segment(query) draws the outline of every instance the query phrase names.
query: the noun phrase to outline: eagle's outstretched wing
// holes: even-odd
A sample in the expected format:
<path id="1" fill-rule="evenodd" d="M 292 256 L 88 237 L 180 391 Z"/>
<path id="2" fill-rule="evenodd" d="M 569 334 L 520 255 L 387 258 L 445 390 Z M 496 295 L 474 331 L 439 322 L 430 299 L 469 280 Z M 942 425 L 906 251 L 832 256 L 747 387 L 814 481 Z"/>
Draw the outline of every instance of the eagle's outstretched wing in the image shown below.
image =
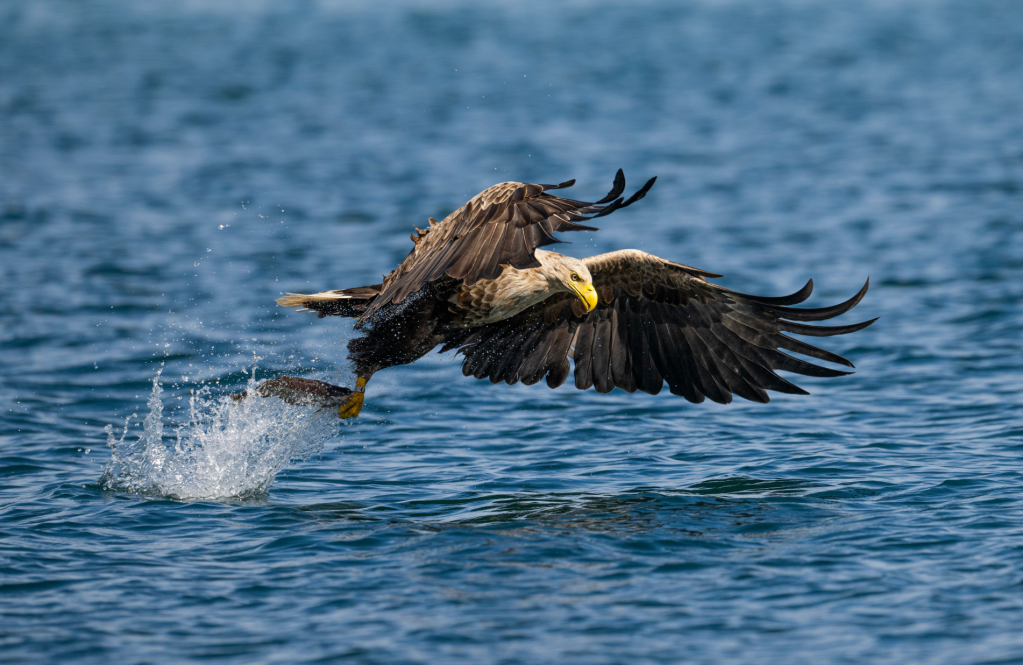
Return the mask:
<path id="1" fill-rule="evenodd" d="M 812 281 L 791 296 L 775 298 L 741 294 L 707 282 L 704 277 L 715 275 L 635 250 L 623 250 L 584 259 L 599 295 L 599 305 L 586 315 L 575 304 L 578 300 L 570 294 L 555 296 L 507 320 L 463 332 L 451 333 L 443 350 L 457 347 L 465 355 L 463 374 L 498 382 L 534 384 L 546 376 L 548 386 L 558 387 L 570 374 L 569 357 L 575 360 L 575 387 L 606 393 L 617 387 L 630 392 L 658 393 L 666 380 L 672 393 L 700 403 L 705 397 L 720 403 L 730 403 L 733 394 L 758 402 L 769 402 L 767 390 L 806 395 L 805 391 L 775 374 L 778 369 L 808 376 L 839 376 L 849 373 L 822 367 L 784 353 L 782 349 L 850 367 L 851 361 L 783 334 L 830 336 L 854 332 L 870 325 L 874 320 L 843 326 L 810 326 L 798 322 L 828 320 L 853 308 L 865 295 L 870 281 L 849 301 L 819 310 L 788 307 L 804 301 L 812 291 Z"/>
<path id="2" fill-rule="evenodd" d="M 400 302 L 426 284 L 446 275 L 470 285 L 481 279 L 493 279 L 499 276 L 505 264 L 520 269 L 539 267 L 533 252 L 538 248 L 559 242 L 552 235 L 560 231 L 598 230 L 578 223 L 607 215 L 644 197 L 657 178 L 652 179 L 627 200 L 620 197 L 626 187 L 623 172 L 618 170 L 611 192 L 599 201 L 592 203 L 556 197 L 544 192 L 573 186 L 574 180 L 552 185 L 506 182 L 488 188 L 439 223 L 431 218 L 431 226 L 411 236 L 416 246 L 399 266 L 385 278 L 382 291 L 362 316 L 366 319 L 385 304 Z"/>

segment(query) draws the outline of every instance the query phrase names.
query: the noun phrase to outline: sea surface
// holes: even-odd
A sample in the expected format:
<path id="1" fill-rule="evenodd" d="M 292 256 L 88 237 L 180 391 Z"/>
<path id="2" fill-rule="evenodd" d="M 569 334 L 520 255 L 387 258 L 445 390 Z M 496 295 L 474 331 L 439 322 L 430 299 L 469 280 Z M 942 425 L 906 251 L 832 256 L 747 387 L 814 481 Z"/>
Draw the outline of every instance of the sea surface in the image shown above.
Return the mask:
<path id="1" fill-rule="evenodd" d="M 990 0 L 537 2 L 265 2 L 5 0 L 0 6 L 0 662 L 13 663 L 1023 663 L 1023 3 Z M 865 332 L 818 341 L 857 363 L 857 374 L 837 379 L 796 378 L 811 396 L 777 395 L 770 404 L 692 405 L 679 397 L 498 385 L 462 377 L 457 357 L 437 354 L 375 376 L 355 424 L 270 399 L 229 406 L 225 396 L 265 377 L 290 374 L 351 385 L 344 349 L 353 324 L 278 308 L 280 294 L 374 283 L 409 251 L 409 233 L 498 181 L 579 182 L 566 195 L 591 201 L 605 195 L 619 166 L 633 188 L 658 175 L 649 197 L 559 248 L 575 257 L 632 247 L 726 275 L 716 282 L 744 292 L 781 296 L 815 279 L 812 307 L 843 301 L 871 279 L 866 299 L 836 324 L 882 317 Z"/>

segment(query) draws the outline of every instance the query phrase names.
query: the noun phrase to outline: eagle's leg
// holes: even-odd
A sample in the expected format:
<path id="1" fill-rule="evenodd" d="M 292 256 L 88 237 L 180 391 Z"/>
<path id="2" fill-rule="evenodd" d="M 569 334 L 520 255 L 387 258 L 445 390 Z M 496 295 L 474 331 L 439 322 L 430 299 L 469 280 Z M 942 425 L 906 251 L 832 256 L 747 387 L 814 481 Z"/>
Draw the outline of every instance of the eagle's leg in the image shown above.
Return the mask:
<path id="1" fill-rule="evenodd" d="M 356 387 L 350 396 L 339 406 L 338 415 L 339 419 L 347 419 L 357 417 L 361 411 L 364 401 L 364 393 L 366 384 L 368 383 L 369 377 L 359 376 L 356 381 Z"/>

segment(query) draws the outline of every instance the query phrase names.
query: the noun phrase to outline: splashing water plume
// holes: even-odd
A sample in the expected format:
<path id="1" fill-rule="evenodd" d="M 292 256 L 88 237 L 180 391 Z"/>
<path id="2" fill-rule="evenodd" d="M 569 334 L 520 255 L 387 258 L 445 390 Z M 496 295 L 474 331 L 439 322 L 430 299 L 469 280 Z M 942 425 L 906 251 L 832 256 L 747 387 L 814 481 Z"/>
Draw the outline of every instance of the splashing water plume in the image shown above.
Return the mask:
<path id="1" fill-rule="evenodd" d="M 173 440 L 164 436 L 161 370 L 153 379 L 153 386 L 147 405 L 149 409 L 137 439 L 128 440 L 129 423 L 136 414 L 128 417 L 120 438 L 116 437 L 113 426 L 106 425 L 107 442 L 113 452 L 99 482 L 105 489 L 183 499 L 214 499 L 258 494 L 266 491 L 277 475 L 290 460 L 307 457 L 321 450 L 325 442 L 337 434 L 337 417 L 332 411 L 289 405 L 279 400 L 249 396 L 237 404 L 227 396 L 213 397 L 208 386 L 193 392 L 190 398 L 187 422 L 176 428 Z M 251 396 L 255 384 L 254 372 L 247 385 Z"/>

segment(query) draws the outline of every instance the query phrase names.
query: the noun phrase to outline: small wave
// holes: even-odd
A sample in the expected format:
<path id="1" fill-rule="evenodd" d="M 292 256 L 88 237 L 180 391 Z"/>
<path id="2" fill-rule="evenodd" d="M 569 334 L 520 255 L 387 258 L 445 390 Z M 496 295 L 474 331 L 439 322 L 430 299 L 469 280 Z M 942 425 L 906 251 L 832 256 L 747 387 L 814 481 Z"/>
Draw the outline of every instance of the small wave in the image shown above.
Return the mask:
<path id="1" fill-rule="evenodd" d="M 106 425 L 107 441 L 112 453 L 99 482 L 104 489 L 182 499 L 216 499 L 264 493 L 289 460 L 308 457 L 321 450 L 326 442 L 338 434 L 338 420 L 331 410 L 318 411 L 311 408 L 289 405 L 279 400 L 251 396 L 255 383 L 254 372 L 248 384 L 250 396 L 236 404 L 227 396 L 214 397 L 208 387 L 193 392 L 190 398 L 187 419 L 169 435 L 165 434 L 160 370 L 153 379 L 153 387 L 147 403 L 148 411 L 137 439 L 128 438 L 130 422 L 137 414 L 128 417 L 118 439 L 112 425 Z"/>

